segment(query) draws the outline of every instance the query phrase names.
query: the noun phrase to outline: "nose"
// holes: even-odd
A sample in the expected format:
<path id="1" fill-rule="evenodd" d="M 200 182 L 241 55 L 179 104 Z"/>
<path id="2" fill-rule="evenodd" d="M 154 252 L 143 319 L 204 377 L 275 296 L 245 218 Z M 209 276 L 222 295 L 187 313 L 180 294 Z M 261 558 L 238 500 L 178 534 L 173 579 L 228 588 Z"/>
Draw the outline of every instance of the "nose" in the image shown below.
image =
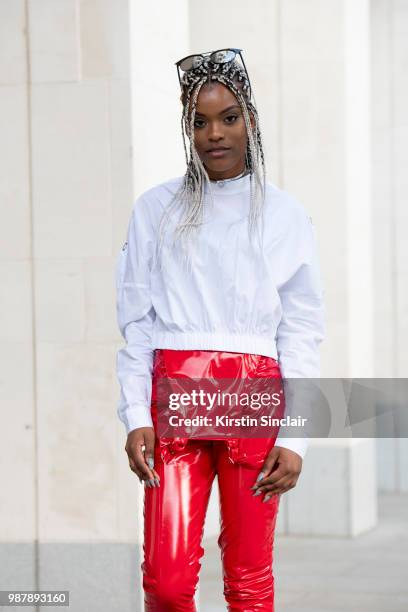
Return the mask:
<path id="1" fill-rule="evenodd" d="M 215 142 L 224 138 L 222 128 L 219 122 L 211 122 L 209 126 L 209 132 L 208 137 L 210 141 Z"/>

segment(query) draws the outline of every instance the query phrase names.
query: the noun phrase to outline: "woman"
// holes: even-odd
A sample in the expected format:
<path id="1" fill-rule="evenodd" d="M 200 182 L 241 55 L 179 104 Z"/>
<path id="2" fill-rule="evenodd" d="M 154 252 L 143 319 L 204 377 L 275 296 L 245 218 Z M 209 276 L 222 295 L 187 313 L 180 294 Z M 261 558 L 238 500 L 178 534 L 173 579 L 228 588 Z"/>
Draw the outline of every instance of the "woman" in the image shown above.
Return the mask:
<path id="1" fill-rule="evenodd" d="M 130 467 L 145 485 L 143 582 L 146 610 L 195 611 L 194 596 L 199 576 L 203 525 L 213 480 L 217 474 L 220 502 L 220 546 L 223 565 L 224 593 L 229 610 L 274 610 L 273 540 L 280 496 L 297 484 L 308 439 L 270 431 L 266 438 L 221 436 L 212 426 L 201 431 L 201 436 L 178 435 L 160 427 L 168 412 L 159 397 L 159 380 L 171 380 L 178 386 L 196 380 L 244 381 L 319 376 L 318 347 L 324 336 L 323 305 L 314 229 L 302 205 L 265 179 L 265 167 L 258 113 L 253 102 L 249 78 L 239 49 L 227 49 L 187 57 L 177 62 L 183 107 L 182 131 L 187 167 L 186 173 L 155 186 L 143 193 L 134 204 L 126 241 L 119 256 L 117 275 L 117 320 L 126 344 L 117 354 L 117 370 L 121 391 L 118 413 L 128 432 L 126 447 Z M 183 129 L 191 143 L 188 157 Z"/>

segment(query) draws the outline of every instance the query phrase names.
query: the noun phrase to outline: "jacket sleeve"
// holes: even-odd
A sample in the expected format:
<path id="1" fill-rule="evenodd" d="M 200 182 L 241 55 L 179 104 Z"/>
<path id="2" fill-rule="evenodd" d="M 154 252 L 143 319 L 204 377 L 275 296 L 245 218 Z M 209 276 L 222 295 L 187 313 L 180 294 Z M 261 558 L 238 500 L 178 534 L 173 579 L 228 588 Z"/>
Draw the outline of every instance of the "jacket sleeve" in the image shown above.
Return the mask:
<path id="1" fill-rule="evenodd" d="M 127 238 L 118 256 L 116 271 L 116 302 L 118 327 L 126 343 L 117 353 L 116 365 L 117 375 L 120 387 L 120 395 L 117 411 L 119 419 L 124 423 L 127 433 L 139 427 L 153 427 L 150 405 L 151 401 L 153 360 L 154 351 L 151 347 L 151 335 L 155 314 L 151 299 L 150 284 L 150 276 L 154 247 L 154 237 L 147 209 L 148 204 L 141 195 L 134 205 L 128 227 Z"/>
<path id="2" fill-rule="evenodd" d="M 315 229 L 311 219 L 301 205 L 295 208 L 295 213 L 287 230 L 283 252 L 287 263 L 281 268 L 288 271 L 278 287 L 282 310 L 282 314 L 276 337 L 278 357 L 283 380 L 285 400 L 285 414 L 291 416 L 307 416 L 307 405 L 310 400 L 313 383 L 291 380 L 300 378 L 315 379 L 320 378 L 320 363 L 319 346 L 325 335 L 325 312 Z M 306 434 L 303 429 L 301 438 L 290 437 L 287 431 L 281 429 L 274 445 L 291 449 L 304 458 L 309 442 Z"/>

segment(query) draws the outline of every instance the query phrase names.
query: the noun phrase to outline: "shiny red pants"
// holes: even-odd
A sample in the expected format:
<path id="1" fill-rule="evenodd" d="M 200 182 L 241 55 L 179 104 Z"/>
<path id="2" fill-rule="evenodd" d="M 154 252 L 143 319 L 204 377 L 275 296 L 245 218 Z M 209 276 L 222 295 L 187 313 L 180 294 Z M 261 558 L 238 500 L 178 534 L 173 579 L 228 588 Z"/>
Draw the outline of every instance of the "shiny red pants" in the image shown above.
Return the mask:
<path id="1" fill-rule="evenodd" d="M 267 455 L 277 436 L 267 439 L 211 440 L 183 439 L 161 440 L 156 437 L 155 454 L 155 469 L 160 477 L 160 487 L 145 488 L 144 509 L 144 559 L 141 565 L 146 610 L 150 612 L 195 612 L 194 596 L 199 577 L 200 559 L 204 553 L 201 543 L 205 518 L 213 480 L 217 474 L 220 506 L 220 534 L 218 539 L 223 567 L 224 594 L 228 611 L 274 611 L 273 542 L 280 496 L 275 494 L 264 504 L 263 495 L 253 496 L 252 487 Z M 181 377 L 258 377 L 263 376 L 280 378 L 279 364 L 272 358 L 256 355 L 214 351 L 157 349 L 155 353 L 152 396 L 152 417 L 156 429 L 157 423 L 157 409 L 155 399 L 155 382 L 158 376 Z"/>

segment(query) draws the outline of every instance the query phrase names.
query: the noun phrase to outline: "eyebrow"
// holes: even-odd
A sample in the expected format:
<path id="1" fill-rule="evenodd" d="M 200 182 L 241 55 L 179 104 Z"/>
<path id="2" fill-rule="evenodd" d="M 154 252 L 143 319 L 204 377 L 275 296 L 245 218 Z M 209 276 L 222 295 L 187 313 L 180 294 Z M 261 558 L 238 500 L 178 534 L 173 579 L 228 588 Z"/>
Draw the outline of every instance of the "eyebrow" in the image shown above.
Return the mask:
<path id="1" fill-rule="evenodd" d="M 241 107 L 238 105 L 233 105 L 231 106 L 230 106 L 219 113 L 221 115 L 233 109 L 238 108 L 240 109 Z M 197 111 L 196 110 L 196 115 L 199 115 L 205 117 L 205 114 L 201 113 Z"/>

